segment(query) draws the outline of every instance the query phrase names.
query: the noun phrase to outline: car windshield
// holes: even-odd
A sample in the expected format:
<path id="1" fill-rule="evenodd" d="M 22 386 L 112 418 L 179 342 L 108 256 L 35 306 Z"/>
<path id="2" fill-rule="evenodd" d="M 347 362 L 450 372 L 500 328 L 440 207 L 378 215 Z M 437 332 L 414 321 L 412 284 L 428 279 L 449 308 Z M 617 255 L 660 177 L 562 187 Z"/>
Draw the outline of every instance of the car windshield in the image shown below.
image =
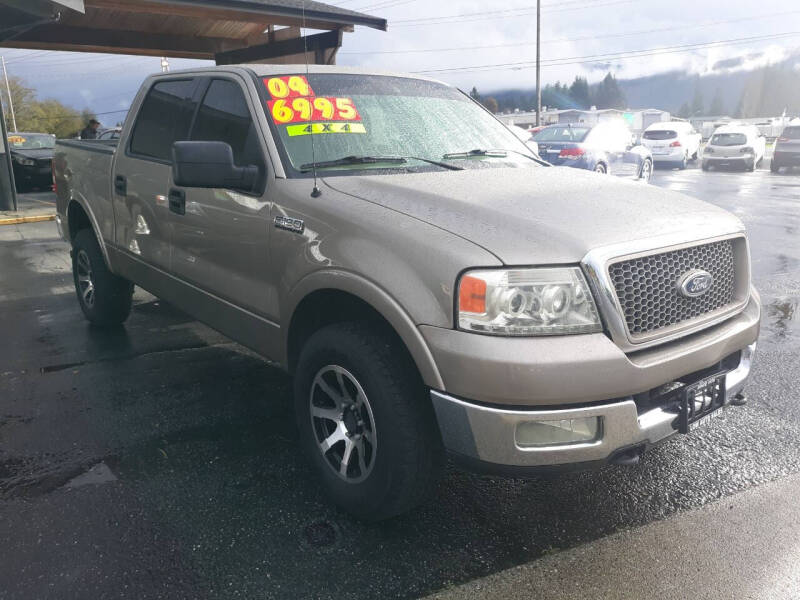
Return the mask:
<path id="1" fill-rule="evenodd" d="M 326 175 L 351 173 L 356 170 L 390 170 L 394 172 L 425 170 L 443 170 L 447 167 L 429 161 L 445 162 L 459 168 L 480 168 L 504 166 L 532 167 L 539 166 L 528 147 L 483 108 L 455 88 L 432 82 L 410 78 L 348 74 L 312 74 L 307 75 L 291 75 L 268 77 L 263 80 L 267 99 L 267 117 L 276 135 L 287 170 L 294 176 L 308 175 L 312 164 L 325 170 Z M 456 153 L 462 156 L 445 158 Z"/>
<path id="2" fill-rule="evenodd" d="M 539 142 L 580 142 L 584 140 L 590 130 L 589 127 L 556 126 L 558 127 L 549 127 L 542 130 L 533 137 L 534 141 Z"/>
<path id="3" fill-rule="evenodd" d="M 677 133 L 672 130 L 653 130 L 649 131 L 645 131 L 642 138 L 649 140 L 666 140 L 673 139 L 677 137 Z"/>
<path id="4" fill-rule="evenodd" d="M 788 139 L 795 140 L 800 139 L 800 126 L 789 127 L 785 128 L 780 137 Z"/>
<path id="5" fill-rule="evenodd" d="M 45 134 L 11 134 L 8 139 L 11 149 L 16 150 L 49 149 L 55 148 L 56 136 Z"/>
<path id="6" fill-rule="evenodd" d="M 746 135 L 741 133 L 718 133 L 713 135 L 710 141 L 710 144 L 716 146 L 733 146 L 744 145 L 747 141 Z"/>

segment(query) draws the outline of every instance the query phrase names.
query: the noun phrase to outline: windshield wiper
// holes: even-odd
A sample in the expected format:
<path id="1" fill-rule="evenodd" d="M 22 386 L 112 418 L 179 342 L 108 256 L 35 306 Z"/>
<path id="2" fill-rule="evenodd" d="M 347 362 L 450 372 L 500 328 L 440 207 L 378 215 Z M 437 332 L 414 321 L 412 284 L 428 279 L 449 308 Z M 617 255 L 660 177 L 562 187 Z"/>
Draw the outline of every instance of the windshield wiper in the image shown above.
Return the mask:
<path id="1" fill-rule="evenodd" d="M 408 160 L 417 160 L 438 166 L 450 170 L 463 170 L 463 168 L 438 161 L 414 156 L 357 156 L 353 155 L 333 160 L 302 164 L 299 170 L 306 171 L 315 168 L 326 168 L 330 167 L 381 163 L 396 164 L 407 164 Z"/>
<path id="2" fill-rule="evenodd" d="M 503 158 L 507 157 L 509 152 L 517 154 L 538 162 L 533 156 L 520 151 L 509 149 L 472 149 L 474 150 L 459 152 L 447 153 L 441 158 L 446 159 L 466 159 L 476 157 Z"/>

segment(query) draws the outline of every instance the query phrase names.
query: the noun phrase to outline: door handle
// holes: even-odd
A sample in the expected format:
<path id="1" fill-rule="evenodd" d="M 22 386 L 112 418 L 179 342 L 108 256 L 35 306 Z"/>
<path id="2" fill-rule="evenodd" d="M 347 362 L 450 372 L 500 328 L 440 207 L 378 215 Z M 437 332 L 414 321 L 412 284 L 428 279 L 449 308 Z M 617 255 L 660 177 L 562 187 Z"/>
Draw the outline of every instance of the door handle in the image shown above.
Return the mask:
<path id="1" fill-rule="evenodd" d="M 127 184 L 126 177 L 122 175 L 115 176 L 114 185 L 115 191 L 118 195 L 123 196 L 127 196 Z"/>
<path id="2" fill-rule="evenodd" d="M 173 188 L 170 190 L 168 198 L 169 210 L 174 213 L 180 215 L 185 215 L 186 202 L 185 193 L 183 190 Z"/>

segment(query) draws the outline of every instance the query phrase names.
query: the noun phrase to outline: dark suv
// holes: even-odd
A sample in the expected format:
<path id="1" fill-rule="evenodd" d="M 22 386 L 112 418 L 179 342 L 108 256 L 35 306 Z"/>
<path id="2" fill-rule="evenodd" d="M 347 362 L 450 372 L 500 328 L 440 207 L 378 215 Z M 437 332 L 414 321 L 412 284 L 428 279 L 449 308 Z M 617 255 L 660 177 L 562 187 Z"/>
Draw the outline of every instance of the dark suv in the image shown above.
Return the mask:
<path id="1" fill-rule="evenodd" d="M 785 128 L 776 143 L 773 157 L 771 163 L 771 172 L 778 173 L 782 167 L 790 168 L 796 166 L 800 166 L 800 125 L 790 126 Z"/>

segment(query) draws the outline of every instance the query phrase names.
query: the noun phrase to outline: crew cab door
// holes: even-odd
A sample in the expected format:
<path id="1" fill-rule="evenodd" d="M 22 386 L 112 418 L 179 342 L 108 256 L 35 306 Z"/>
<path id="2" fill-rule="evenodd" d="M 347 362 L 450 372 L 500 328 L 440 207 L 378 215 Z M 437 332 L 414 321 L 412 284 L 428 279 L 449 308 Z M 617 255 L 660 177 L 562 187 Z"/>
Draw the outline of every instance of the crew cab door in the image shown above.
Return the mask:
<path id="1" fill-rule="evenodd" d="M 197 103 L 193 98 L 197 87 L 197 78 L 159 79 L 151 86 L 143 100 L 125 143 L 117 149 L 111 182 L 115 219 L 115 243 L 120 250 L 132 259 L 130 268 L 137 270 L 135 276 L 128 274 L 130 278 L 145 287 L 157 275 L 150 267 L 169 273 L 171 269 L 171 241 L 172 236 L 167 197 L 171 175 L 171 149 L 174 141 L 187 139 L 191 122 Z M 151 285 L 151 289 L 158 289 L 158 285 Z"/>
<path id="2" fill-rule="evenodd" d="M 276 302 L 269 276 L 269 210 L 266 151 L 261 132 L 253 117 L 256 107 L 241 80 L 234 76 L 222 76 L 202 79 L 200 104 L 189 135 L 191 141 L 220 141 L 231 145 L 235 163 L 240 166 L 254 165 L 258 167 L 261 181 L 257 192 L 228 189 L 186 188 L 175 185 L 170 173 L 168 188 L 169 217 L 173 232 L 173 251 L 172 262 L 174 273 L 185 283 L 204 292 L 210 303 L 222 302 L 266 318 L 275 317 Z M 214 324 L 225 330 L 224 324 Z"/>

